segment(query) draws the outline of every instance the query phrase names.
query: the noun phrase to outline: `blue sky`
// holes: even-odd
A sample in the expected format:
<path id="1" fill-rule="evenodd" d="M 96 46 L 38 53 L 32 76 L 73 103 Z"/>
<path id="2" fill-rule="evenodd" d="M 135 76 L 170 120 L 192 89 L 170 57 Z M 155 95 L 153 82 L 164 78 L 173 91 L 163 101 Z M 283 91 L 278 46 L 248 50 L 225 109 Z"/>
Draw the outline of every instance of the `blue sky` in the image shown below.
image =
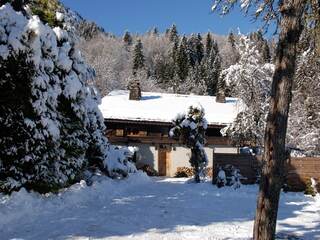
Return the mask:
<path id="1" fill-rule="evenodd" d="M 251 17 L 244 17 L 237 8 L 228 16 L 222 17 L 215 13 L 210 12 L 211 6 L 213 0 L 61 0 L 65 5 L 78 12 L 85 18 L 94 22 L 103 27 L 106 31 L 111 32 L 117 35 L 122 35 L 127 30 L 133 33 L 144 33 L 156 25 L 161 32 L 174 23 L 177 25 L 179 33 L 183 34 L 198 33 L 203 33 L 209 30 L 218 34 L 227 34 L 232 29 L 237 31 L 238 26 L 243 34 L 256 30 L 258 27 L 258 23 L 254 23 Z"/>

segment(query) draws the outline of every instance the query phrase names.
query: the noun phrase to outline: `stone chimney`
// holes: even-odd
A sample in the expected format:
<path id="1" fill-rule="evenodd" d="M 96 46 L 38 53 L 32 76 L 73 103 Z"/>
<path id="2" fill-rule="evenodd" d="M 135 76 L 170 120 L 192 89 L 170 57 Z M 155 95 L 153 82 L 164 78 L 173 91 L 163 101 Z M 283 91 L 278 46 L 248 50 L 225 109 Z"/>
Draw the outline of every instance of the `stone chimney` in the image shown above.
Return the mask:
<path id="1" fill-rule="evenodd" d="M 218 91 L 217 95 L 216 96 L 216 102 L 219 103 L 226 103 L 226 99 L 224 91 Z"/>
<path id="2" fill-rule="evenodd" d="M 139 80 L 132 80 L 129 84 L 128 88 L 130 92 L 129 95 L 129 100 L 140 100 L 141 98 L 141 91 L 140 84 Z"/>

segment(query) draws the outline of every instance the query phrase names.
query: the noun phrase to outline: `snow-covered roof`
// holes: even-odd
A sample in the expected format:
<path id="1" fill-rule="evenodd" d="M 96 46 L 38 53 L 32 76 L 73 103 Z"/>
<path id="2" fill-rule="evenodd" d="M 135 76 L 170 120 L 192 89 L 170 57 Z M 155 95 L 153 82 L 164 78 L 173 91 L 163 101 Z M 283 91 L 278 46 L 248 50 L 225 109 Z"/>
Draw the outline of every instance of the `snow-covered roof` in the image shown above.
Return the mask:
<path id="1" fill-rule="evenodd" d="M 186 112 L 190 105 L 201 104 L 205 111 L 205 117 L 210 125 L 224 125 L 232 123 L 239 111 L 239 102 L 237 98 L 226 98 L 226 103 L 218 103 L 215 101 L 215 97 L 209 96 L 189 95 L 173 94 L 150 92 L 142 92 L 142 97 L 140 101 L 129 100 L 129 91 L 121 90 L 112 91 L 112 92 L 103 98 L 100 106 L 99 107 L 105 119 L 116 119 L 123 120 L 144 121 L 171 122 L 177 115 L 177 114 Z"/>

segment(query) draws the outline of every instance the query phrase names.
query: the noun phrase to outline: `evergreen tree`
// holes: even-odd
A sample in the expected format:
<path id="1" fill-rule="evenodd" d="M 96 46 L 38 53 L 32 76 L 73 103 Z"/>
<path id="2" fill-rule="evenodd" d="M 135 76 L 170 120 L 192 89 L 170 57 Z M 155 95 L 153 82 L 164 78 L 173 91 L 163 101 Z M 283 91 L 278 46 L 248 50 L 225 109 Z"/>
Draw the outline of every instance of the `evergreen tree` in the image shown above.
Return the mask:
<path id="1" fill-rule="evenodd" d="M 202 37 L 200 33 L 197 34 L 197 39 L 196 50 L 197 60 L 198 64 L 200 64 L 204 56 L 204 46 L 202 42 Z"/>
<path id="2" fill-rule="evenodd" d="M 191 148 L 191 152 L 190 163 L 194 171 L 195 180 L 198 184 L 205 175 L 205 169 L 208 163 L 207 156 L 204 150 L 205 138 L 205 132 L 207 128 L 207 122 L 204 116 L 205 114 L 204 110 L 201 105 L 197 105 L 193 106 L 190 106 L 186 114 L 181 114 L 173 121 L 174 127 L 170 131 L 169 135 L 173 138 L 182 141 L 187 147 Z"/>
<path id="3" fill-rule="evenodd" d="M 230 44 L 232 48 L 235 48 L 236 40 L 233 32 L 231 31 L 228 36 L 228 43 Z"/>
<path id="4" fill-rule="evenodd" d="M 206 36 L 206 38 L 205 42 L 206 42 L 205 46 L 206 52 L 206 56 L 209 56 L 211 52 L 213 45 L 213 40 L 211 35 L 212 34 L 208 32 Z"/>
<path id="5" fill-rule="evenodd" d="M 133 42 L 133 40 L 131 34 L 127 31 L 126 31 L 123 37 L 123 41 L 124 43 L 127 48 L 131 46 Z"/>
<path id="6" fill-rule="evenodd" d="M 182 39 L 181 39 L 178 51 L 176 55 L 175 63 L 176 69 L 176 73 L 179 77 L 181 80 L 185 80 L 188 75 L 189 66 L 188 63 L 187 44 L 187 39 L 184 35 Z"/>
<path id="7" fill-rule="evenodd" d="M 261 53 L 262 57 L 262 61 L 266 63 L 270 62 L 271 59 L 269 46 L 267 40 L 264 39 L 262 34 L 261 31 L 259 31 L 250 34 L 250 38 L 256 45 L 257 46 L 256 49 Z"/>
<path id="8" fill-rule="evenodd" d="M 200 64 L 204 55 L 204 47 L 202 42 L 202 38 L 200 34 L 197 35 L 193 34 L 192 35 L 188 41 L 188 49 L 187 49 L 189 60 L 190 66 L 194 67 L 196 63 Z"/>
<path id="9" fill-rule="evenodd" d="M 174 23 L 168 31 L 168 35 L 169 39 L 171 42 L 175 42 L 178 41 L 179 38 L 178 33 L 177 27 Z"/>
<path id="10" fill-rule="evenodd" d="M 96 96 L 89 85 L 92 76 L 92 72 L 85 63 L 75 46 L 73 35 L 57 26 L 53 30 L 49 25 L 45 25 L 36 17 L 25 16 L 14 11 L 9 4 L 0 8 L 0 28 L 7 29 L 2 39 L 4 47 L 0 54 L 1 70 L 0 87 L 1 91 L 0 96 L 1 105 L 0 122 L 0 140 L 2 148 L 0 148 L 0 191 L 10 192 L 23 187 L 41 192 L 55 191 L 59 188 L 67 186 L 75 182 L 86 168 L 95 165 L 104 170 L 106 166 L 105 160 L 108 149 L 107 140 L 104 136 L 104 128 L 103 119 L 98 109 Z M 16 41 L 12 41 L 8 36 L 14 32 Z M 99 159 L 99 164 L 92 160 Z"/>
<path id="11" fill-rule="evenodd" d="M 218 79 L 220 75 L 222 66 L 222 62 L 217 43 L 213 40 L 212 39 L 211 50 L 209 54 L 210 55 L 206 55 L 202 63 L 205 73 L 204 77 L 204 81 L 206 82 L 208 94 L 212 96 L 216 94 Z"/>
<path id="12" fill-rule="evenodd" d="M 140 39 L 138 39 L 137 42 L 134 47 L 133 58 L 133 74 L 135 75 L 137 71 L 143 69 L 145 65 L 145 58 L 143 54 L 143 47 L 142 43 Z"/>
<path id="13" fill-rule="evenodd" d="M 158 36 L 159 35 L 159 31 L 157 27 L 154 27 L 151 32 L 153 35 Z"/>
<path id="14" fill-rule="evenodd" d="M 206 95 L 207 93 L 207 85 L 205 81 L 205 70 L 202 65 L 196 64 L 193 68 L 189 68 L 189 70 L 188 75 L 186 79 L 180 83 L 179 87 L 178 92 L 182 94 L 187 94 Z"/>

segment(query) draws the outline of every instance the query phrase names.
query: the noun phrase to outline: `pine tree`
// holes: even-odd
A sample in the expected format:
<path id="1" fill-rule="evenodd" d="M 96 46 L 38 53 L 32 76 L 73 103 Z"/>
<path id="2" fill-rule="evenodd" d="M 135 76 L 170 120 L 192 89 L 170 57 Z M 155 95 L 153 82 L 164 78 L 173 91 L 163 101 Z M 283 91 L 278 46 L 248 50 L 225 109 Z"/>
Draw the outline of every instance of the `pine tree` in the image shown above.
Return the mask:
<path id="1" fill-rule="evenodd" d="M 178 41 L 179 38 L 178 33 L 177 27 L 174 23 L 168 31 L 168 36 L 170 41 L 173 42 Z"/>
<path id="2" fill-rule="evenodd" d="M 153 35 L 158 36 L 159 35 L 159 31 L 157 27 L 154 27 L 151 32 Z"/>
<path id="3" fill-rule="evenodd" d="M 133 59 L 133 75 L 135 75 L 137 71 L 143 69 L 145 65 L 145 58 L 143 54 L 143 47 L 142 43 L 140 39 L 138 39 L 136 45 L 134 46 Z"/>
<path id="4" fill-rule="evenodd" d="M 189 66 L 188 63 L 187 44 L 187 38 L 184 36 L 183 36 L 180 42 L 180 43 L 177 54 L 176 55 L 175 63 L 176 69 L 176 74 L 179 76 L 180 80 L 185 80 L 188 75 Z"/>
<path id="5" fill-rule="evenodd" d="M 127 31 L 126 31 L 123 37 L 123 41 L 126 47 L 128 48 L 132 45 L 133 41 L 131 34 Z"/>
<path id="6" fill-rule="evenodd" d="M 201 65 L 196 64 L 193 68 L 189 68 L 189 70 L 187 78 L 183 81 L 182 80 L 179 86 L 178 91 L 178 92 L 182 94 L 187 94 L 206 95 L 207 93 L 207 85 L 205 81 L 205 70 L 203 66 Z"/>
<path id="7" fill-rule="evenodd" d="M 266 63 L 270 62 L 271 59 L 269 46 L 267 40 L 264 39 L 262 34 L 261 31 L 259 31 L 250 34 L 250 38 L 256 45 L 257 46 L 256 49 L 261 53 L 262 57 L 262 61 Z"/>
<path id="8" fill-rule="evenodd" d="M 235 38 L 234 33 L 231 31 L 228 36 L 228 43 L 232 46 L 230 47 L 235 48 L 236 41 Z"/>
<path id="9" fill-rule="evenodd" d="M 222 66 L 222 62 L 217 43 L 213 40 L 212 41 L 211 46 L 211 50 L 209 53 L 209 55 L 205 55 L 204 59 L 203 59 L 202 63 L 205 73 L 204 77 L 204 81 L 206 82 L 208 94 L 212 96 L 216 94 L 218 80 L 220 75 Z"/>
<path id="10" fill-rule="evenodd" d="M 208 56 L 209 56 L 211 52 L 213 45 L 213 40 L 211 35 L 212 34 L 208 32 L 206 36 L 206 38 L 205 42 L 206 42 L 205 46 L 206 52 L 205 51 L 207 57 Z"/>
<path id="11" fill-rule="evenodd" d="M 204 55 L 204 47 L 202 41 L 201 35 L 200 34 L 194 35 L 196 34 L 192 34 L 188 41 L 188 49 L 187 49 L 189 60 L 190 66 L 195 67 L 193 66 L 197 63 L 200 64 Z"/>

